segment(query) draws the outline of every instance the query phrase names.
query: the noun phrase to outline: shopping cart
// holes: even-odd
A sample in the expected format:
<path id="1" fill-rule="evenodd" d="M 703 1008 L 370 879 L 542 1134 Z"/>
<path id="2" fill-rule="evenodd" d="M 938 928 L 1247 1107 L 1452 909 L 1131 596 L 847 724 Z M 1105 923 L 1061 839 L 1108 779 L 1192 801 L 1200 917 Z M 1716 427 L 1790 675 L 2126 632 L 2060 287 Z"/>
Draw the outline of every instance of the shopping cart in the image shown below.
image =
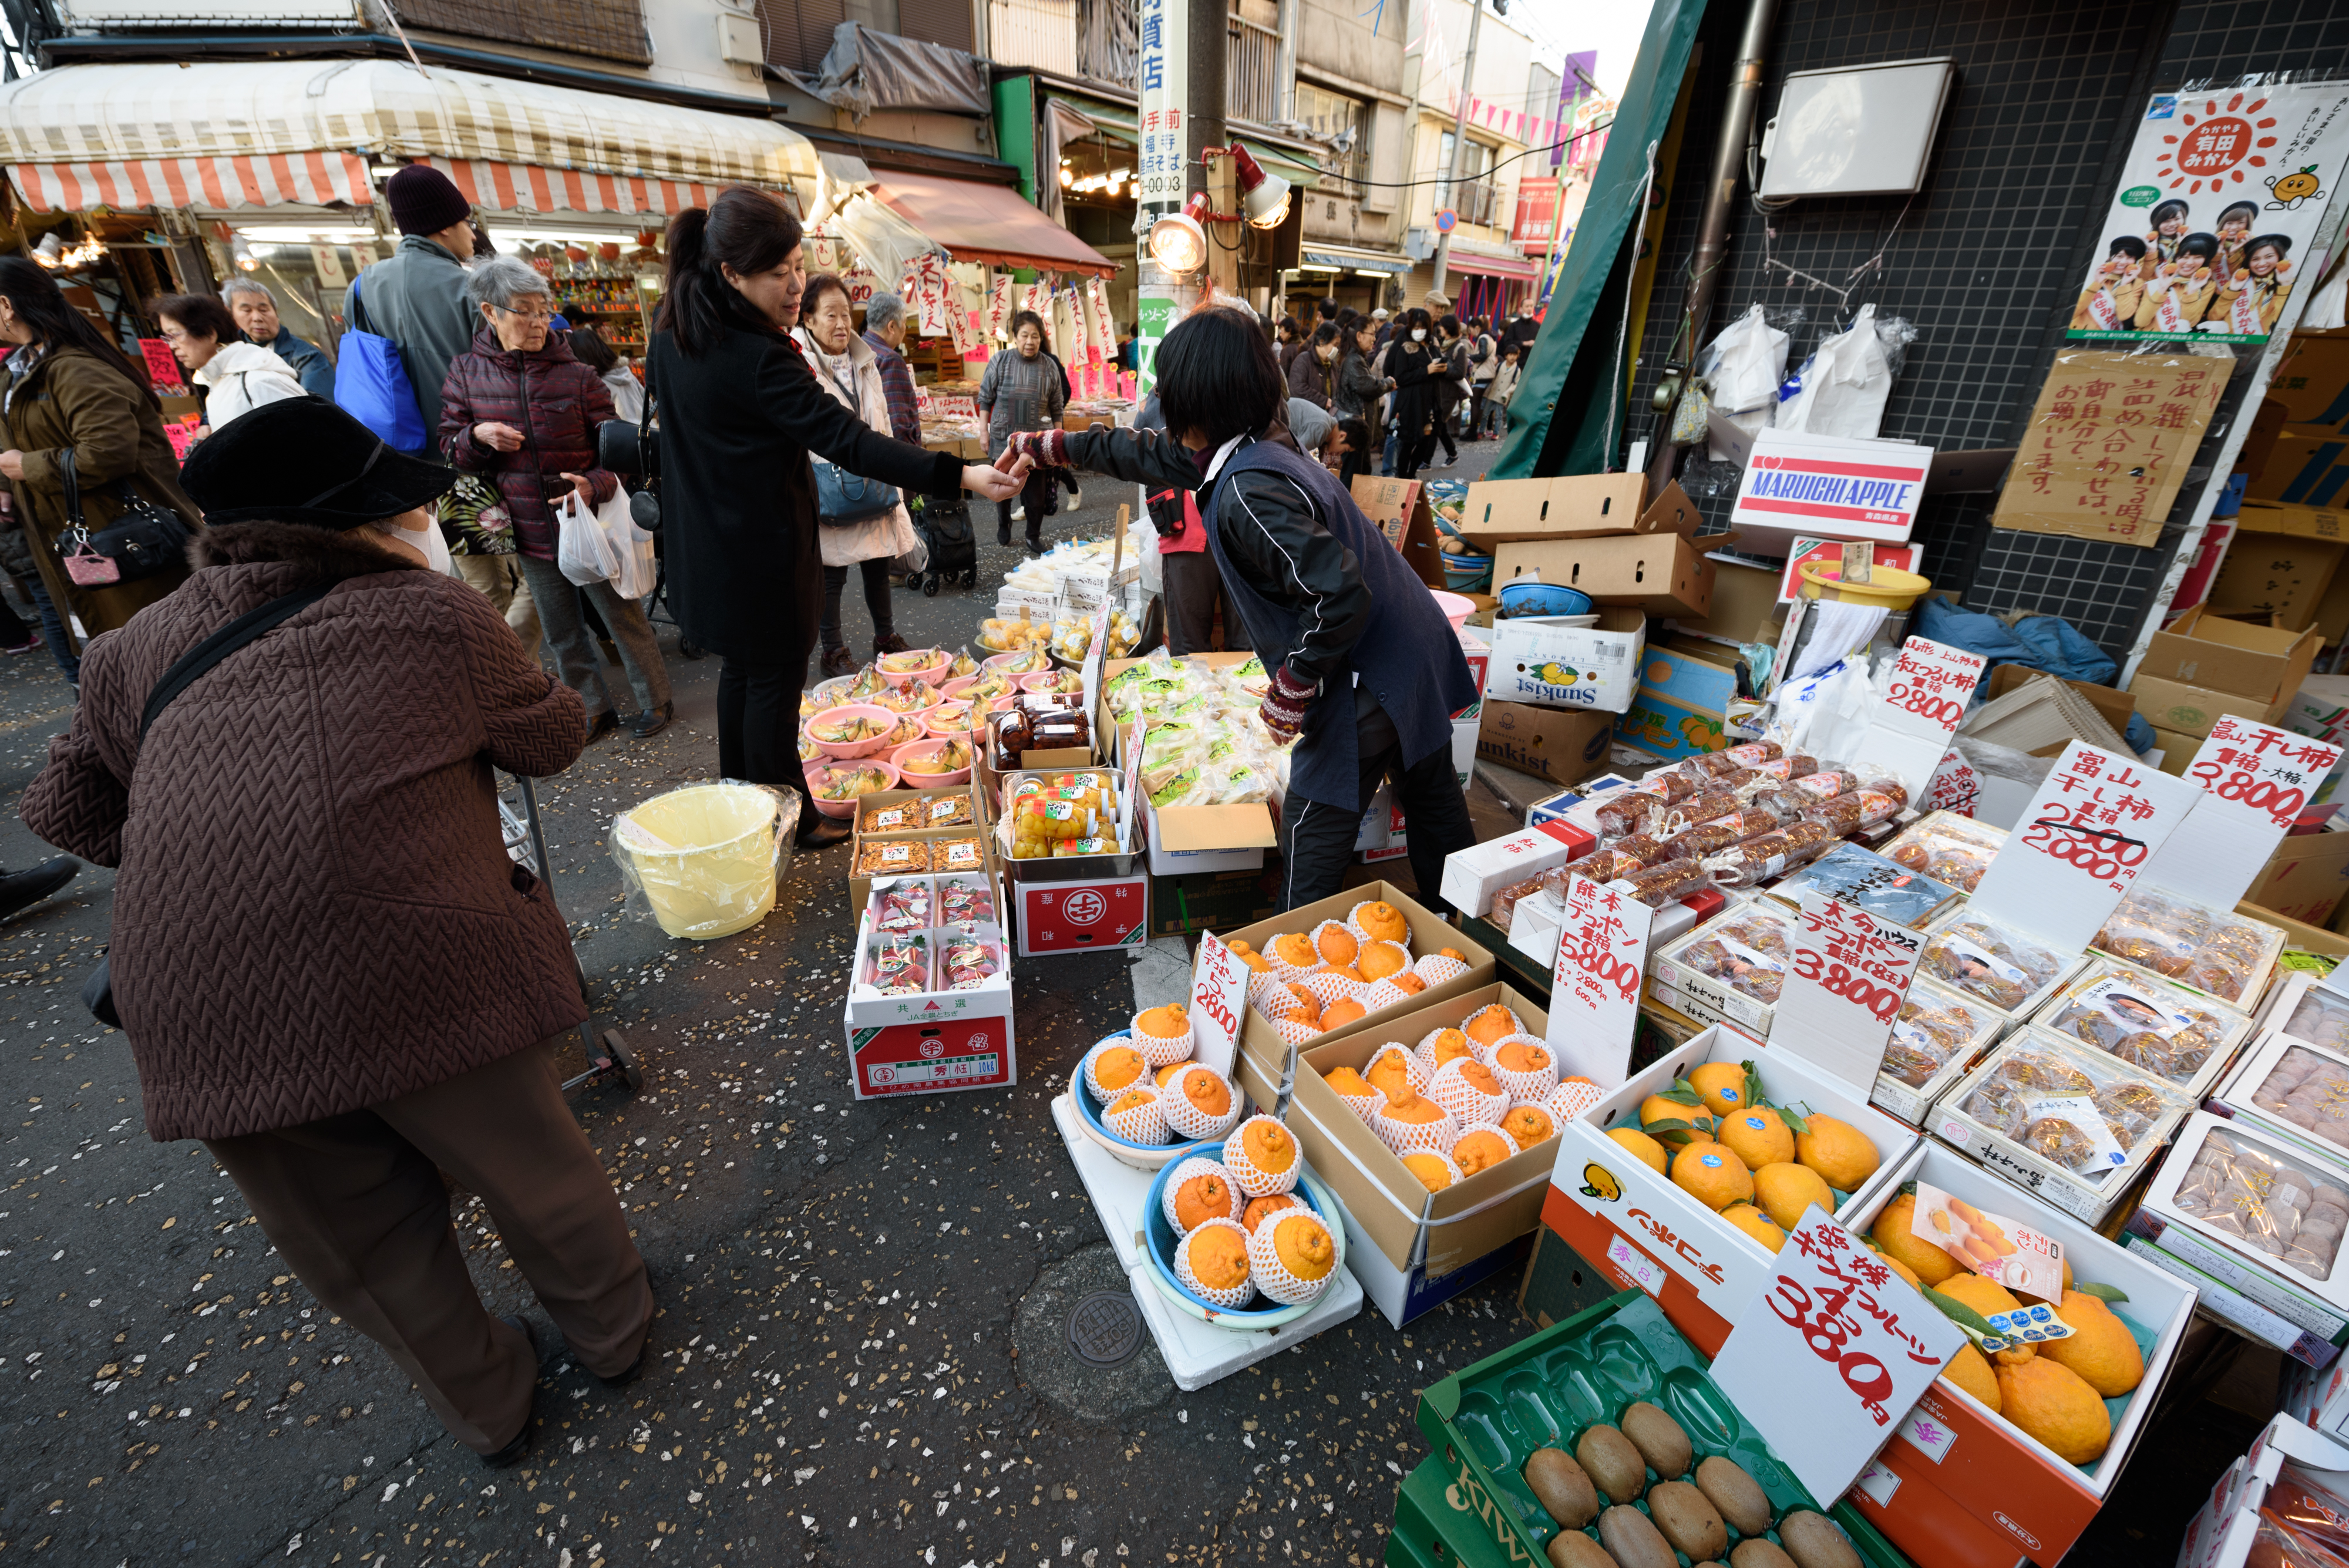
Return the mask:
<path id="1" fill-rule="evenodd" d="M 554 902 L 545 843 L 533 781 L 524 775 L 512 775 L 521 805 L 518 812 L 502 792 L 498 800 L 504 846 L 511 858 L 535 874 L 551 903 Z M 645 1076 L 621 1030 L 610 1027 L 596 1034 L 590 1018 L 576 1026 L 589 1064 L 586 1071 L 564 1080 L 559 1087 L 565 1092 L 591 1082 L 608 1083 L 616 1076 L 632 1095 L 642 1089 Z M 574 946 L 574 963 L 579 969 L 583 1000 L 587 1000 L 587 976 Z"/>

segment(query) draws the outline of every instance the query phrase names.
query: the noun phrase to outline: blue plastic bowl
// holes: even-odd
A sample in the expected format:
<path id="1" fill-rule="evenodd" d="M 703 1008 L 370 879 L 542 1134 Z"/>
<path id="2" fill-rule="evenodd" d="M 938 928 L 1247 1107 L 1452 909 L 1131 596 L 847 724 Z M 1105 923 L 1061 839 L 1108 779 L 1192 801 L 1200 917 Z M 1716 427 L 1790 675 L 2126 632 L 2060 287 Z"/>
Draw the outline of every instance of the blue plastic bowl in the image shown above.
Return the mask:
<path id="1" fill-rule="evenodd" d="M 1256 1309 L 1225 1309 L 1184 1288 L 1171 1264 L 1178 1237 L 1164 1214 L 1164 1189 L 1173 1173 L 1192 1155 L 1216 1159 L 1223 1146 L 1218 1141 L 1186 1146 L 1158 1173 L 1143 1202 L 1144 1243 L 1156 1283 L 1187 1310 L 1216 1325 L 1238 1329 L 1275 1327 L 1306 1314 L 1326 1300 L 1328 1293 L 1300 1305 L 1283 1305 L 1258 1293 L 1253 1299 L 1264 1304 Z M 1347 1242 L 1342 1218 L 1337 1213 L 1334 1199 L 1307 1169 L 1290 1194 L 1328 1225 L 1337 1250 L 1332 1277 L 1344 1270 Z"/>
<path id="2" fill-rule="evenodd" d="M 1514 579 L 1501 587 L 1498 596 L 1505 617 L 1555 616 L 1576 616 L 1591 613 L 1592 600 L 1588 595 L 1574 588 L 1535 581 Z"/>

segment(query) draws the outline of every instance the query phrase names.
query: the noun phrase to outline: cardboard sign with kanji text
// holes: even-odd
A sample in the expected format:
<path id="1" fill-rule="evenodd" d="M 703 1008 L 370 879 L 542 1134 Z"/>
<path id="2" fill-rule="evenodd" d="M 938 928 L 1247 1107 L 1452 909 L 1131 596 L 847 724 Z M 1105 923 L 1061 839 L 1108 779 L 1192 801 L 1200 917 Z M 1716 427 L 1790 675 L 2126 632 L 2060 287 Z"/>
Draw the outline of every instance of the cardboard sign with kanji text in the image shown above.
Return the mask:
<path id="1" fill-rule="evenodd" d="M 2341 755 L 2340 747 L 2249 718 L 2221 714 L 2183 776 L 2200 790 L 2186 825 L 2149 863 L 2144 874 L 2145 881 L 2209 908 L 2230 909 L 2243 897 Z"/>
<path id="2" fill-rule="evenodd" d="M 2058 355 L 2034 405 L 2030 424 L 1991 520 L 1994 527 L 2102 540 L 2151 548 L 2156 543 L 2235 363 L 2230 358 L 2084 351 Z"/>
<path id="3" fill-rule="evenodd" d="M 2085 950 L 2122 897 L 2137 885 L 2148 862 L 2184 821 L 2200 794 L 2193 784 L 2137 761 L 2075 741 L 2061 753 L 1984 874 L 1969 903 L 1969 913 L 2030 936 L 2059 953 Z"/>
<path id="4" fill-rule="evenodd" d="M 1619 888 L 1577 874 L 1568 879 L 1549 1007 L 1547 1043 L 1558 1057 L 1561 1075 L 1587 1076 L 1605 1088 L 1621 1085 L 1628 1074 L 1653 910 Z"/>
<path id="5" fill-rule="evenodd" d="M 1710 1369 L 1714 1383 L 1757 1428 L 1815 1498 L 1841 1497 L 1965 1342 L 1964 1334 L 1837 1220 L 1814 1206 L 1792 1231 L 1759 1290 L 1740 1314 Z"/>
<path id="6" fill-rule="evenodd" d="M 1189 1015 L 1194 1035 L 1194 1058 L 1226 1078 L 1230 1076 L 1246 996 L 1248 969 L 1238 962 L 1228 947 L 1211 931 L 1202 933 L 1189 1000 Z"/>
<path id="7" fill-rule="evenodd" d="M 1812 888 L 1802 892 L 1798 923 L 1790 939 L 1790 952 L 1781 993 L 1773 1018 L 1770 1044 L 1798 1054 L 1841 1079 L 1863 1100 L 1872 1090 L 1893 1025 L 1913 977 L 1923 940 L 1920 934 Z"/>

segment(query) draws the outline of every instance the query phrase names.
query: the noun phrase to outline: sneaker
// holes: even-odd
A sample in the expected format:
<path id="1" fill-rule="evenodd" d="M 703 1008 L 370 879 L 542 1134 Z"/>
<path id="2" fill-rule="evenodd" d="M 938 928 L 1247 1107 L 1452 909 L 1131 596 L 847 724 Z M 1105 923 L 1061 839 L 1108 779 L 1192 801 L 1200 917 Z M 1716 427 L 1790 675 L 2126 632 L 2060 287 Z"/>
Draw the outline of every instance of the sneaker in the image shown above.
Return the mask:
<path id="1" fill-rule="evenodd" d="M 874 653 L 876 659 L 886 654 L 910 651 L 910 646 L 901 635 L 892 632 L 875 637 Z"/>
<path id="2" fill-rule="evenodd" d="M 0 645 L 0 654 L 12 655 L 30 652 L 44 647 L 43 641 L 38 632 L 30 632 L 23 642 L 11 645 Z"/>
<path id="3" fill-rule="evenodd" d="M 1026 511 L 1023 503 L 1014 503 L 1010 514 L 1013 522 L 1024 522 L 1026 518 Z"/>
<path id="4" fill-rule="evenodd" d="M 661 705 L 658 709 L 641 711 L 629 726 L 635 739 L 643 740 L 657 734 L 669 725 L 674 716 L 674 701 Z"/>
<path id="5" fill-rule="evenodd" d="M 853 674 L 859 666 L 845 644 L 826 649 L 823 651 L 820 666 L 823 674 L 826 679 Z"/>
<path id="6" fill-rule="evenodd" d="M 0 873 L 0 918 L 12 916 L 51 896 L 70 882 L 79 873 L 79 862 L 69 857 L 58 857 L 22 872 Z"/>

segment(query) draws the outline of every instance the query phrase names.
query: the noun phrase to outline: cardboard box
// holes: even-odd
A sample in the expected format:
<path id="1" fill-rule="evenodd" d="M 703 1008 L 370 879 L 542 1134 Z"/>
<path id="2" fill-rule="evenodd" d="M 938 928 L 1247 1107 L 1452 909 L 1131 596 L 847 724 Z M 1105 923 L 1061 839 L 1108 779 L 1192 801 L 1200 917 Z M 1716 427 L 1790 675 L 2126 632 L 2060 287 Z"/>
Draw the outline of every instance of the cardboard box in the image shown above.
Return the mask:
<path id="1" fill-rule="evenodd" d="M 1501 585 L 1526 572 L 1538 570 L 1545 583 L 1575 587 L 1589 595 L 1597 604 L 1635 607 L 1651 615 L 1702 618 L 1709 613 L 1716 566 L 1686 535 L 1669 534 L 1565 540 L 1541 540 L 1503 544 L 1495 550 L 1495 585 Z"/>
<path id="2" fill-rule="evenodd" d="M 2128 689 L 2139 710 L 2156 728 L 2157 733 L 2168 732 L 2184 737 L 2186 742 L 2174 765 L 2166 757 L 2164 771 L 2179 774 L 2220 716 L 2230 714 L 2254 720 L 2267 719 L 2266 704 L 2237 694 L 2174 682 L 2149 676 L 2142 669 Z"/>
<path id="3" fill-rule="evenodd" d="M 998 972 L 973 989 L 882 996 L 861 985 L 867 948 L 874 939 L 869 918 L 860 917 L 852 984 L 843 1015 L 854 1096 L 860 1100 L 905 1095 L 1009 1086 L 1017 1083 L 1016 1041 L 1013 1023 L 1009 958 L 1006 955 Z M 929 932 L 933 963 L 944 931 Z"/>
<path id="4" fill-rule="evenodd" d="M 1712 600 L 1706 617 L 1700 620 L 1676 617 L 1675 624 L 1684 631 L 1706 633 L 1737 642 L 1764 641 L 1775 644 L 1778 639 L 1781 610 L 1778 596 L 1779 576 L 1767 569 L 1739 562 L 1714 560 L 1715 574 Z"/>
<path id="5" fill-rule="evenodd" d="M 1153 876 L 1174 876 L 1195 873 L 1262 869 L 1268 850 L 1278 846 L 1278 834 L 1268 804 L 1159 808 L 1143 801 L 1148 869 Z"/>
<path id="6" fill-rule="evenodd" d="M 2238 479 L 2242 481 L 2244 492 L 2263 472 L 2287 422 L 2284 404 L 2272 397 L 2261 400 L 2252 417 L 2244 442 L 2238 455 L 2234 473 L 2230 476 L 2230 486 Z"/>
<path id="7" fill-rule="evenodd" d="M 2281 405 L 2284 421 L 2297 424 L 2323 424 L 2337 429 L 2349 428 L 2349 329 L 2325 331 L 2295 331 L 2288 341 L 2264 398 Z"/>
<path id="8" fill-rule="evenodd" d="M 2323 541 L 2349 541 L 2349 513 L 2316 506 L 2246 500 L 2238 516 L 2238 526 L 2247 532 L 2296 536 Z"/>
<path id="9" fill-rule="evenodd" d="M 1905 1162 L 1919 1142 L 1915 1131 L 1854 1096 L 1849 1087 L 1789 1049 L 1775 1049 L 1730 1025 L 1716 1023 L 1633 1076 L 1563 1132 L 1542 1219 L 1618 1286 L 1638 1286 L 1654 1295 L 1674 1325 L 1709 1356 L 1718 1353 L 1734 1322 L 1769 1274 L 1772 1254 L 1605 1135 L 1612 1126 L 1637 1127 L 1640 1102 L 1707 1062 L 1752 1060 L 1773 1104 L 1795 1104 L 1846 1121 L 1869 1137 L 1881 1156 L 1878 1170 L 1837 1212 L 1848 1221 Z"/>
<path id="10" fill-rule="evenodd" d="M 1547 478 L 1477 481 L 1468 488 L 1459 531 L 1471 544 L 1485 549 L 1504 543 L 1666 533 L 1693 535 L 1702 516 L 1676 483 L 1668 483 L 1653 505 L 1645 505 L 1645 475 L 1634 473 L 1605 473 Z"/>
<path id="11" fill-rule="evenodd" d="M 2185 732 L 2164 728 L 2158 724 L 2155 728 L 2155 751 L 2161 753 L 2159 770 L 2174 776 L 2183 776 L 2203 738 Z"/>
<path id="12" fill-rule="evenodd" d="M 1739 691 L 1736 669 L 1717 660 L 1711 647 L 1702 654 L 1683 650 L 1684 644 L 1668 648 L 1651 646 L 1642 660 L 1640 683 L 1634 701 L 1617 724 L 1619 739 L 1670 762 L 1723 748 L 1728 742 L 1724 732 L 1729 706 Z M 1731 656 L 1726 649 L 1717 650 L 1723 659 Z"/>
<path id="13" fill-rule="evenodd" d="M 2349 498 L 2349 437 L 2331 426 L 2286 424 L 2278 435 L 2265 462 L 2246 489 L 2247 499 L 2323 508 Z"/>
<path id="14" fill-rule="evenodd" d="M 2280 717 L 2301 687 L 2323 642 L 2320 635 L 2312 631 L 2295 632 L 2223 618 L 2197 607 L 2152 637 L 2137 675 L 2252 700 L 2252 714 L 2264 720 Z"/>
<path id="15" fill-rule="evenodd" d="M 2224 561 L 2208 596 L 2211 613 L 2271 624 L 2294 632 L 2316 624 L 2322 601 L 2332 584 L 2344 550 L 2349 544 L 2254 531 L 2249 516 Z"/>
<path id="16" fill-rule="evenodd" d="M 1485 1258 L 1537 1228 L 1557 1151 L 1556 1141 L 1526 1150 L 1439 1193 L 1430 1193 L 1366 1124 L 1329 1088 L 1322 1076 L 1340 1066 L 1364 1069 L 1376 1051 L 1392 1041 L 1412 1045 L 1436 1029 L 1457 1026 L 1488 1003 L 1498 1002 L 1516 1011 L 1537 1038 L 1547 1029 L 1547 1015 L 1534 1000 L 1488 979 L 1434 1002 L 1310 1044 L 1300 1053 L 1288 1120 L 1311 1168 L 1337 1193 L 1349 1213 L 1349 1246 L 1376 1250 L 1392 1270 L 1433 1281 Z M 1251 1048 L 1237 1062 L 1242 1091 L 1260 1106 L 1277 1103 L 1286 1055 L 1268 1057 Z"/>
<path id="17" fill-rule="evenodd" d="M 1604 766 L 1614 731 L 1614 716 L 1606 712 L 1544 707 L 1487 700 L 1480 715 L 1476 744 L 1476 756 L 1561 784 L 1575 784 Z"/>
<path id="18" fill-rule="evenodd" d="M 2245 894 L 2245 903 L 2314 926 L 2329 926 L 2349 888 L 2349 832 L 2327 831 L 2285 837 Z"/>
<path id="19" fill-rule="evenodd" d="M 2144 1378 L 2117 1418 L 2106 1454 L 2086 1468 L 2070 1465 L 1946 1380 L 1937 1381 L 1902 1420 L 1876 1461 L 1889 1480 L 1863 1480 L 1849 1495 L 1862 1515 L 1920 1568 L 1975 1568 L 2024 1558 L 2045 1568 L 2054 1568 L 2106 1501 L 2151 1421 L 2195 1309 L 2197 1292 L 2077 1221 L 2036 1201 L 1930 1141 L 1902 1161 L 1842 1218 L 1864 1233 L 1903 1183 L 1922 1179 L 1982 1208 L 2013 1216 L 2062 1243 L 2079 1280 L 2115 1286 L 2130 1298 L 2115 1308 L 2153 1334 Z"/>
<path id="20" fill-rule="evenodd" d="M 1152 877 L 1150 891 L 1150 931 L 1153 936 L 1226 929 L 1268 919 L 1279 910 L 1278 863 L 1260 868 Z"/>
<path id="21" fill-rule="evenodd" d="M 1072 881 L 1012 883 L 1009 888 L 1017 929 L 1017 954 L 1023 959 L 1117 949 L 1137 950 L 1145 945 L 1149 932 L 1149 877 L 1137 874 L 1124 877 L 1108 876 Z"/>
<path id="22" fill-rule="evenodd" d="M 1513 618 L 1498 622 L 1493 629 L 1492 649 L 1482 690 L 1486 699 L 1618 713 L 1629 709 L 1639 688 L 1647 618 L 1639 609 L 1610 606 L 1599 611 L 1596 625 L 1574 625 L 1585 617 Z"/>
<path id="23" fill-rule="evenodd" d="M 1422 482 L 1364 474 L 1354 479 L 1351 493 L 1357 504 L 1423 583 L 1432 589 L 1445 589 L 1440 534 L 1436 528 Z"/>
<path id="24" fill-rule="evenodd" d="M 2137 702 L 2129 692 L 2101 685 L 2067 680 L 2063 682 L 2092 705 L 2116 733 L 2125 734 L 2130 718 L 2137 710 Z M 2002 696 L 2044 673 L 2011 662 L 1992 670 L 1981 694 L 1987 701 Z"/>

